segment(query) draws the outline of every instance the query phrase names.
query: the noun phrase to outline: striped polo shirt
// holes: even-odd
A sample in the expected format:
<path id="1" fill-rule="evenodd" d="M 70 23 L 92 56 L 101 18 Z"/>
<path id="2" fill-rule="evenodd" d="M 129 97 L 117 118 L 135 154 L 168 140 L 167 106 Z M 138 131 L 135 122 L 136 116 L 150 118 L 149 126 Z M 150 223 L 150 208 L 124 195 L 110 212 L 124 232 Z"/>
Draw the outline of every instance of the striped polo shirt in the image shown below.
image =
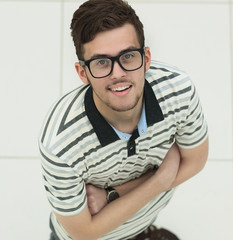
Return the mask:
<path id="1" fill-rule="evenodd" d="M 207 127 L 196 90 L 192 82 L 186 73 L 174 67 L 158 62 L 152 62 L 150 70 L 146 72 L 144 92 L 145 114 L 147 128 L 145 134 L 139 134 L 137 129 L 133 132 L 128 141 L 120 138 L 116 132 L 106 121 L 98 111 L 93 101 L 92 88 L 88 85 L 83 85 L 64 96 L 54 104 L 44 124 L 39 140 L 39 144 L 41 156 L 42 170 L 47 197 L 51 205 L 52 210 L 63 216 L 72 216 L 82 212 L 87 203 L 85 184 L 92 184 L 98 187 L 116 186 L 139 177 L 150 169 L 160 165 L 170 147 L 175 141 L 181 148 L 193 148 L 201 144 L 207 138 Z M 165 207 L 173 194 L 174 189 L 157 196 L 146 205 L 124 224 L 101 238 L 101 240 L 127 239 L 141 232 L 154 222 L 161 209 Z M 52 211 L 51 218 L 52 224 L 59 239 L 71 239 L 59 223 Z"/>

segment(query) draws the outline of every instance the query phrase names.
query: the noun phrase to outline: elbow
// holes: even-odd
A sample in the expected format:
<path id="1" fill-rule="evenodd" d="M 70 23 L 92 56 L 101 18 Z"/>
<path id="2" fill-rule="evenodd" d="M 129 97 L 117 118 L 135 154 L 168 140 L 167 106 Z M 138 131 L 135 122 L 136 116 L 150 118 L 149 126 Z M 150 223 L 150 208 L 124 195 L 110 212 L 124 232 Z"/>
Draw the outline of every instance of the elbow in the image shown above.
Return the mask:
<path id="1" fill-rule="evenodd" d="M 71 233 L 70 234 L 71 239 L 76 240 L 96 240 L 103 236 L 103 234 L 98 231 L 95 227 L 93 229 L 93 226 L 89 224 L 90 225 L 86 225 L 88 226 L 81 228 L 83 229 L 76 230 Z"/>
<path id="2" fill-rule="evenodd" d="M 203 159 L 199 159 L 199 164 L 196 164 L 196 173 L 198 173 L 202 171 L 204 169 L 208 159 L 208 155 L 206 153 L 206 155 L 201 158 Z"/>
<path id="3" fill-rule="evenodd" d="M 200 161 L 200 170 L 201 172 L 204 168 L 207 162 L 208 158 L 208 147 L 206 147 L 206 151 L 205 152 L 201 158 L 202 158 L 202 161 Z"/>
<path id="4" fill-rule="evenodd" d="M 197 168 L 197 173 L 201 172 L 205 167 L 207 160 L 207 159 L 200 164 L 198 170 Z"/>
<path id="5" fill-rule="evenodd" d="M 88 208 L 86 207 L 82 212 L 76 215 L 72 216 L 63 216 L 56 213 L 55 214 L 56 217 L 59 222 L 71 239 L 76 240 L 95 240 L 101 237 L 97 227 L 93 224 L 92 217 L 89 212 Z"/>
<path id="6" fill-rule="evenodd" d="M 74 231 L 71 233 L 70 234 L 71 239 L 74 240 L 95 240 L 100 238 L 102 236 L 97 232 L 99 231 L 94 230 L 91 225 L 87 226 L 85 228 Z"/>
<path id="7" fill-rule="evenodd" d="M 197 165 L 196 163 L 197 173 L 203 170 L 207 162 L 208 158 L 209 149 L 209 145 L 208 138 L 207 138 L 204 143 L 200 146 L 200 151 L 197 153 L 196 158 L 196 162 L 198 163 Z"/>
<path id="8" fill-rule="evenodd" d="M 74 234 L 71 236 L 70 237 L 74 240 L 96 240 L 97 238 L 96 234 L 95 236 L 93 235 L 89 232 L 82 232 L 84 233 L 78 232 L 80 233 Z"/>
<path id="9" fill-rule="evenodd" d="M 78 237 L 72 237 L 73 240 L 96 240 L 96 236 L 94 239 L 94 237 L 86 236 L 84 237 L 80 236 Z"/>

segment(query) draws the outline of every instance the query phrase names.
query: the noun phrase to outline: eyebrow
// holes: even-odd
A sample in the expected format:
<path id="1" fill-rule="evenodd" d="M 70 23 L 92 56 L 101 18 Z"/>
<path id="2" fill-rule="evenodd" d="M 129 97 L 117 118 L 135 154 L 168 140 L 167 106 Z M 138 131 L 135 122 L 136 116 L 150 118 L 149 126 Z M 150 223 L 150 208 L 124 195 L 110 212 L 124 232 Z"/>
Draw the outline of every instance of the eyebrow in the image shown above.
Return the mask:
<path id="1" fill-rule="evenodd" d="M 88 61 L 91 60 L 99 58 L 103 58 L 114 57 L 122 54 L 130 50 L 138 49 L 138 48 L 134 46 L 131 46 L 127 48 L 120 51 L 117 55 L 113 56 L 105 54 L 96 54 L 92 55 L 90 59 L 88 59 Z"/>

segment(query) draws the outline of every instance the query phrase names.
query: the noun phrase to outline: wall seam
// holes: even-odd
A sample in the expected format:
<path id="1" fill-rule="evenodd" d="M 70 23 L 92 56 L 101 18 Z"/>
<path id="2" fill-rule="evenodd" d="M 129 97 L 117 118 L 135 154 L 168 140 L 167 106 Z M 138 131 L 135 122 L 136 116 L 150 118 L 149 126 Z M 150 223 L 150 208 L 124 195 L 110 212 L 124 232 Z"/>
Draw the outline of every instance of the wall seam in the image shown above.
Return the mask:
<path id="1" fill-rule="evenodd" d="M 63 62 L 64 48 L 64 0 L 60 0 L 61 7 L 60 12 L 60 64 L 59 75 L 60 73 L 59 80 L 59 96 L 62 96 L 63 92 L 63 64 L 64 66 Z"/>
<path id="2" fill-rule="evenodd" d="M 220 1 L 222 0 L 216 1 L 193 1 L 177 0 L 171 1 L 173 0 L 127 0 L 131 3 L 156 3 L 177 4 L 222 4 L 229 4 L 229 0 L 228 0 Z M 60 2 L 61 0 L 20 0 L 18 1 L 25 2 Z M 62 0 L 63 3 L 65 2 L 69 3 L 70 2 L 82 3 L 84 1 L 78 0 Z M 0 0 L 0 2 L 14 2 L 17 0 Z"/>
<path id="3" fill-rule="evenodd" d="M 169 4 L 222 4 L 220 5 L 224 4 L 228 4 L 228 0 L 224 1 L 187 1 L 183 0 L 179 1 L 179 0 L 174 1 L 170 0 L 144 0 L 146 1 L 142 0 L 129 0 L 130 4 L 132 1 L 132 3 L 136 2 L 134 3 L 155 3 L 155 4 L 157 3 L 162 4 L 160 3 L 164 4 L 162 3 Z M 69 1 L 76 1 L 74 0 L 66 0 Z"/>
<path id="4" fill-rule="evenodd" d="M 0 161 L 9 160 L 38 160 L 41 158 L 38 156 L 0 156 Z"/>
<path id="5" fill-rule="evenodd" d="M 229 27 L 230 43 L 230 68 L 231 84 L 231 101 L 232 121 L 232 143 L 233 141 L 233 109 L 232 111 L 233 103 L 233 4 L 232 0 L 229 0 Z M 233 156 L 232 157 L 233 159 Z"/>

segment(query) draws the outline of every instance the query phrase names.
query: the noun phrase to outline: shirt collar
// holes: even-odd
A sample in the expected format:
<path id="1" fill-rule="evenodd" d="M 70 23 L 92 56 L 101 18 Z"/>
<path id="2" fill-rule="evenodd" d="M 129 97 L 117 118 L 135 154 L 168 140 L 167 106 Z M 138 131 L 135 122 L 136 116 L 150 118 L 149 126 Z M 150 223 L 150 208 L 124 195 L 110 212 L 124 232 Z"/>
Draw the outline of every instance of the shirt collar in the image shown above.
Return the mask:
<path id="1" fill-rule="evenodd" d="M 93 98 L 93 94 L 91 86 L 90 86 L 87 91 L 85 95 L 85 99 L 84 101 L 86 112 L 87 115 L 100 142 L 102 146 L 105 146 L 116 141 L 120 139 L 116 132 L 114 130 L 110 125 L 103 117 L 99 112 L 96 107 Z M 150 126 L 154 124 L 163 120 L 164 118 L 160 107 L 152 88 L 148 82 L 149 81 L 145 80 L 144 91 L 145 110 L 146 114 L 145 115 L 147 126 Z"/>
<path id="2" fill-rule="evenodd" d="M 139 136 L 142 136 L 146 134 L 147 124 L 146 120 L 145 107 L 145 103 L 143 100 L 143 106 L 141 116 L 137 127 L 138 127 L 137 131 L 138 129 Z M 132 134 L 125 133 L 118 130 L 114 127 L 111 125 L 114 130 L 117 134 L 121 140 L 125 140 L 128 141 L 132 135 Z"/>

